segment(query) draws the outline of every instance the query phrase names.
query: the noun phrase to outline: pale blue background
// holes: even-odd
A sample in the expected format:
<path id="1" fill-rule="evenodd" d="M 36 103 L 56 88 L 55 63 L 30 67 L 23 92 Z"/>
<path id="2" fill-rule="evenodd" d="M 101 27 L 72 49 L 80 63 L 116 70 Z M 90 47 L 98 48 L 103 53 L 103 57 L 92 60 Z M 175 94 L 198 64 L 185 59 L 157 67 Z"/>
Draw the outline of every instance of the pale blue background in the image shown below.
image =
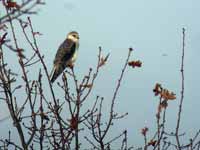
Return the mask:
<path id="1" fill-rule="evenodd" d="M 200 73 L 199 68 L 200 62 L 199 57 L 200 23 L 199 19 L 200 9 L 200 0 L 153 0 L 149 1 L 145 0 L 103 0 L 99 1 L 95 0 L 66 0 L 52 1 L 48 0 L 46 5 L 40 8 L 39 15 L 32 17 L 33 24 L 36 29 L 43 34 L 39 39 L 40 49 L 45 56 L 45 60 L 48 66 L 50 72 L 53 60 L 58 46 L 64 39 L 69 31 L 74 30 L 80 32 L 80 42 L 79 55 L 76 64 L 76 73 L 80 78 L 87 72 L 89 67 L 95 66 L 98 52 L 98 47 L 102 46 L 105 55 L 111 51 L 111 55 L 107 65 L 103 68 L 97 81 L 95 86 L 95 90 L 90 98 L 91 103 L 91 105 L 94 100 L 95 95 L 100 95 L 105 97 L 105 108 L 108 112 L 110 100 L 128 52 L 128 47 L 134 47 L 134 51 L 131 59 L 141 60 L 143 64 L 142 68 L 133 69 L 129 68 L 126 72 L 117 100 L 115 108 L 119 113 L 129 112 L 128 116 L 117 123 L 112 133 L 113 135 L 117 134 L 116 130 L 128 129 L 129 143 L 138 146 L 143 145 L 143 138 L 140 133 L 140 129 L 147 125 L 150 129 L 151 133 L 154 133 L 156 122 L 155 114 L 157 109 L 158 98 L 155 97 L 152 91 L 155 83 L 159 82 L 165 87 L 177 94 L 177 101 L 170 101 L 167 113 L 167 131 L 175 131 L 175 127 L 181 87 L 181 76 L 180 71 L 182 43 L 182 27 L 186 28 L 185 72 L 185 96 L 181 124 L 181 132 L 187 132 L 184 141 L 188 141 L 199 128 L 200 122 L 199 116 L 200 96 L 199 88 L 200 78 L 199 80 Z M 90 106 L 90 102 L 87 102 L 88 106 Z"/>

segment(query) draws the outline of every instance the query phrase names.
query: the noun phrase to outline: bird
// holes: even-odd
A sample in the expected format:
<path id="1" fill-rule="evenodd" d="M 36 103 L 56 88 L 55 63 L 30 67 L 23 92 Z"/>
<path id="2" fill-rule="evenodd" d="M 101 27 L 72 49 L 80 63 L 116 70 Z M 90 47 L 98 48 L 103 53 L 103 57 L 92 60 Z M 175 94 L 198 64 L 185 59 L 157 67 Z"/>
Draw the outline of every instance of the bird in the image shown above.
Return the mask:
<path id="1" fill-rule="evenodd" d="M 55 58 L 53 64 L 53 68 L 50 75 L 50 80 L 52 84 L 58 77 L 65 69 L 65 68 L 70 67 L 70 68 L 73 67 L 76 60 L 79 46 L 79 36 L 78 32 L 74 31 L 72 31 L 67 34 L 67 37 L 62 43 L 59 47 L 55 56 Z"/>

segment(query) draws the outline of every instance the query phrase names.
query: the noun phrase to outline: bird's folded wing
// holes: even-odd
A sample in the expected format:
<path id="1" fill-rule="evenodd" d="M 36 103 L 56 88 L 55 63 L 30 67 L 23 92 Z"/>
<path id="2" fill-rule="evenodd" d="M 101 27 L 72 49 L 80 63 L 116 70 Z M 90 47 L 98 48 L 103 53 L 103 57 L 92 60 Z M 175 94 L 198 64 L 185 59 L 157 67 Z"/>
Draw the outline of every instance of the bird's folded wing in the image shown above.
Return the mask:
<path id="1" fill-rule="evenodd" d="M 76 46 L 75 45 L 75 44 L 72 40 L 68 39 L 66 39 L 59 47 L 55 57 L 54 64 L 55 64 L 68 61 L 73 55 L 75 51 Z"/>

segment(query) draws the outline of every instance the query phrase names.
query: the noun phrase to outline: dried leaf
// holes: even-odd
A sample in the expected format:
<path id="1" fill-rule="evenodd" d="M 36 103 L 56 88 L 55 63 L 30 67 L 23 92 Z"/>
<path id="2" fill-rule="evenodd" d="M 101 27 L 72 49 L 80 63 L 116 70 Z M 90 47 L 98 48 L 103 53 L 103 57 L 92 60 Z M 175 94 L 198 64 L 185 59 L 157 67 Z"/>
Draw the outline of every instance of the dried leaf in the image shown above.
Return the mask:
<path id="1" fill-rule="evenodd" d="M 17 49 L 18 56 L 23 59 L 25 59 L 26 58 L 24 54 L 23 55 L 24 49 L 18 48 L 20 49 Z"/>
<path id="2" fill-rule="evenodd" d="M 148 130 L 148 129 L 149 128 L 145 127 L 141 129 L 141 134 L 144 136 L 146 136 L 146 134 Z"/>
<path id="3" fill-rule="evenodd" d="M 105 64 L 107 61 L 110 54 L 110 53 L 104 58 L 105 57 L 101 57 L 100 62 L 98 67 L 102 67 L 104 64 L 105 66 Z"/>
<path id="4" fill-rule="evenodd" d="M 7 0 L 6 6 L 8 9 L 15 8 L 17 9 L 21 7 L 17 4 L 17 3 L 10 0 L 8 2 Z"/>
<path id="5" fill-rule="evenodd" d="M 153 91 L 155 94 L 155 96 L 157 96 L 161 93 L 162 89 L 161 84 L 157 83 L 156 82 L 155 89 L 154 87 Z"/>
<path id="6" fill-rule="evenodd" d="M 132 61 L 128 62 L 128 65 L 134 68 L 137 67 L 141 67 L 142 66 L 142 62 L 139 60 L 135 61 Z"/>
<path id="7" fill-rule="evenodd" d="M 88 88 L 92 88 L 92 84 L 83 84 L 85 85 L 81 84 L 80 87 Z"/>
<path id="8" fill-rule="evenodd" d="M 154 147 L 156 145 L 157 141 L 156 140 L 152 140 L 152 139 L 148 142 L 148 146 L 153 146 Z"/>
<path id="9" fill-rule="evenodd" d="M 165 90 L 162 90 L 161 95 L 162 98 L 166 100 L 172 100 L 176 99 L 176 97 L 174 93 L 173 92 L 169 92 L 167 89 L 163 89 Z"/>
<path id="10" fill-rule="evenodd" d="M 161 85 L 162 84 L 156 83 L 155 88 L 154 87 L 153 92 L 155 93 L 155 97 L 156 96 L 160 95 L 162 99 L 163 98 L 165 100 L 172 100 L 176 99 L 176 94 L 172 93 L 174 92 L 170 92 L 166 89 L 163 89 Z"/>
<path id="11" fill-rule="evenodd" d="M 70 121 L 70 125 L 71 129 L 75 130 L 76 128 L 77 130 L 78 124 L 78 118 L 73 116 L 72 117 Z"/>

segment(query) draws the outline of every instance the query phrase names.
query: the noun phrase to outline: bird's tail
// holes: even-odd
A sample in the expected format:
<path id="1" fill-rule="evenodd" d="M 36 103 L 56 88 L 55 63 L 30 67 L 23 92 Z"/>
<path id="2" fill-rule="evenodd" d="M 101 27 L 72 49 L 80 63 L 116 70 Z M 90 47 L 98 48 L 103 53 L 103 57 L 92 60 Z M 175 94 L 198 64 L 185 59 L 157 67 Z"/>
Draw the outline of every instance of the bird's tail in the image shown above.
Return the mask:
<path id="1" fill-rule="evenodd" d="M 50 75 L 50 80 L 52 84 L 58 77 L 62 72 L 63 71 L 62 67 L 61 67 L 54 65 L 54 66 Z"/>

